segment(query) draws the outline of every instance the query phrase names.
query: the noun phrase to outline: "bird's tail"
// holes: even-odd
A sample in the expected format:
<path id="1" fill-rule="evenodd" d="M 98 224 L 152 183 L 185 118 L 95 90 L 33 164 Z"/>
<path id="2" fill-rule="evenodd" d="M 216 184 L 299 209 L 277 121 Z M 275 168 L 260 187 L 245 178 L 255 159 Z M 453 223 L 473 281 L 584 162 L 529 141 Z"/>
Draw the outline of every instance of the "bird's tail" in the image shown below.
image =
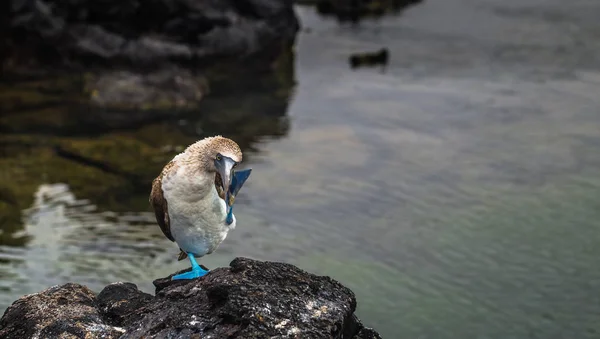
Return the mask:
<path id="1" fill-rule="evenodd" d="M 180 249 L 180 252 L 177 259 L 179 261 L 186 259 L 188 255 L 187 254 L 186 252 Z"/>

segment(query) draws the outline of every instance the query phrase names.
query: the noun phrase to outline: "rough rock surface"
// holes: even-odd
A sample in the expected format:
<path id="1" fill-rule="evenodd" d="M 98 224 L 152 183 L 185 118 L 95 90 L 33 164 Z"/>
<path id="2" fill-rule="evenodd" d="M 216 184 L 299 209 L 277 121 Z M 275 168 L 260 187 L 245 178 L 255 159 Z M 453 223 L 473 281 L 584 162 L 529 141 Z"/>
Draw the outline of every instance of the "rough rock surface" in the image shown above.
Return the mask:
<path id="1" fill-rule="evenodd" d="M 84 103 L 96 107 L 121 110 L 194 109 L 201 98 L 207 94 L 211 78 L 227 76 L 248 77 L 275 71 L 281 63 L 282 56 L 289 54 L 300 26 L 293 8 L 293 0 L 85 0 L 7 0 L 0 3 L 0 71 L 21 78 L 42 78 L 68 72 L 82 73 Z"/>
<path id="2" fill-rule="evenodd" d="M 155 280 L 156 297 L 139 291 L 135 285 L 128 283 L 115 283 L 106 287 L 97 297 L 86 287 L 74 283 L 48 289 L 39 293 L 23 297 L 8 308 L 0 321 L 0 338 L 161 338 L 328 338 L 371 339 L 380 338 L 376 331 L 364 327 L 355 315 L 356 301 L 353 292 L 333 279 L 307 273 L 292 265 L 272 262 L 264 262 L 243 258 L 235 258 L 228 268 L 217 268 L 202 278 L 188 281 L 171 281 L 169 277 Z"/>
<path id="3" fill-rule="evenodd" d="M 15 301 L 5 313 L 0 322 L 0 338 L 101 338 L 116 338 L 125 333 L 124 329 L 110 326 L 105 323 L 96 306 L 96 298 L 93 292 L 86 287 L 76 284 L 70 283 L 60 286 L 55 286 L 38 293 L 25 296 Z"/>
<path id="4" fill-rule="evenodd" d="M 216 58 L 229 57 L 240 58 L 262 54 L 261 59 L 268 61 L 265 55 L 277 56 L 280 52 L 282 44 L 291 44 L 299 27 L 292 5 L 292 0 L 154 0 L 150 1 L 130 0 L 126 1 L 116 0 L 8 0 L 5 5 L 8 12 L 3 33 L 8 40 L 6 52 L 13 62 L 31 61 L 56 62 L 60 64 L 108 65 L 123 64 L 131 66 L 146 66 L 155 67 L 164 63 L 187 64 L 197 67 Z"/>

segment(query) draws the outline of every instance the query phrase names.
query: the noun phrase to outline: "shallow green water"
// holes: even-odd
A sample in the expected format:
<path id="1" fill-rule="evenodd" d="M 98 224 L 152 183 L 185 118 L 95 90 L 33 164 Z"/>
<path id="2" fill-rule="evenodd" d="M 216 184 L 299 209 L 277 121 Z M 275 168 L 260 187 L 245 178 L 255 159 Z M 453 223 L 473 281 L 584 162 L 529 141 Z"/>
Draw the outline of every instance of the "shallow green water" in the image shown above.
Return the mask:
<path id="1" fill-rule="evenodd" d="M 298 40 L 295 72 L 298 83 L 294 91 L 240 89 L 234 94 L 217 93 L 196 113 L 150 122 L 138 128 L 104 129 L 91 139 L 57 129 L 35 130 L 36 139 L 59 137 L 62 146 L 109 159 L 122 171 L 142 170 L 152 175 L 178 148 L 206 134 L 222 133 L 241 140 L 254 173 L 237 201 L 238 226 L 216 253 L 202 260 L 209 267 L 227 265 L 236 255 L 291 262 L 315 273 L 331 275 L 357 292 L 360 318 L 389 338 L 594 338 L 600 336 L 599 313 L 600 268 L 598 264 L 600 233 L 600 71 L 600 25 L 596 17 L 600 4 L 581 0 L 566 7 L 559 1 L 529 1 L 507 6 L 500 1 L 430 0 L 397 16 L 350 27 L 316 16 L 310 7 L 297 8 L 305 28 Z M 68 281 L 79 281 L 97 290 L 111 281 L 128 280 L 151 292 L 151 281 L 187 265 L 173 261 L 178 248 L 163 238 L 146 203 L 145 179 L 138 182 L 59 159 L 50 151 L 4 143 L 3 153 L 28 152 L 43 160 L 42 167 L 25 156 L 6 164 L 4 174 L 43 183 L 32 188 L 29 201 L 18 192 L 2 200 L 9 207 L 12 200 L 28 203 L 18 209 L 23 223 L 16 222 L 10 206 L 2 229 L 25 229 L 2 233 L 0 252 L 0 305 L 4 308 L 17 296 Z M 388 46 L 392 61 L 386 69 L 349 70 L 346 59 L 350 53 L 377 49 Z M 29 124 L 10 136 L 21 140 Z M 115 143 L 121 151 L 112 154 Z"/>

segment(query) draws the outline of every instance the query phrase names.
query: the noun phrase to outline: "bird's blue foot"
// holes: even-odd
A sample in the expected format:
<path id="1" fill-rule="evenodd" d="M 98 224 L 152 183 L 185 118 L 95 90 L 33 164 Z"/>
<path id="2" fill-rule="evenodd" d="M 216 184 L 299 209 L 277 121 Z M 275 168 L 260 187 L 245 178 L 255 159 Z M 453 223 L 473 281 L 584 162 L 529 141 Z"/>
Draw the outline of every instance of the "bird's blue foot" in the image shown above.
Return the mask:
<path id="1" fill-rule="evenodd" d="M 192 269 L 191 271 L 186 272 L 176 275 L 171 278 L 173 280 L 182 280 L 193 279 L 201 277 L 207 274 L 209 271 L 201 268 L 196 261 L 193 254 L 189 253 L 188 252 L 188 257 L 190 261 Z"/>
<path id="2" fill-rule="evenodd" d="M 201 277 L 205 275 L 205 274 L 209 272 L 204 270 L 203 269 L 199 267 L 196 269 L 192 268 L 192 270 L 187 272 L 176 275 L 172 277 L 172 280 L 182 280 L 193 279 Z"/>
<path id="3" fill-rule="evenodd" d="M 231 184 L 227 193 L 226 194 L 226 205 L 228 209 L 226 219 L 226 224 L 229 225 L 233 222 L 233 215 L 232 211 L 235 198 L 241 188 L 250 175 L 252 170 L 253 169 L 244 169 L 246 170 L 235 171 L 235 172 L 232 178 Z"/>

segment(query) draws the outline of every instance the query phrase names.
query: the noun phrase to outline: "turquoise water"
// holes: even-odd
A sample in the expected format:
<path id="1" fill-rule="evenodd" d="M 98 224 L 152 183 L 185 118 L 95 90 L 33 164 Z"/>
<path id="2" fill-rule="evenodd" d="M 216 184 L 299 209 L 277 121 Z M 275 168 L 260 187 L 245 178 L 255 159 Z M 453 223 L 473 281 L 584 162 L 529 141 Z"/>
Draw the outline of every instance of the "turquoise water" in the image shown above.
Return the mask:
<path id="1" fill-rule="evenodd" d="M 528 1 L 512 6 L 500 1 L 429 0 L 398 15 L 363 22 L 355 27 L 317 16 L 310 7 L 297 7 L 304 29 L 299 36 L 295 59 L 296 88 L 278 104 L 268 104 L 268 112 L 256 123 L 242 117 L 228 123 L 231 107 L 267 107 L 263 93 L 251 93 L 240 99 L 238 94 L 221 93 L 205 106 L 204 119 L 191 115 L 158 121 L 133 131 L 107 130 L 101 136 L 109 140 L 127 138 L 149 145 L 149 131 L 157 131 L 171 142 L 162 149 L 165 157 L 205 133 L 219 132 L 243 140 L 253 174 L 237 201 L 238 226 L 214 254 L 202 260 L 209 267 L 226 265 L 236 256 L 291 262 L 317 274 L 330 275 L 356 291 L 360 318 L 388 338 L 590 338 L 600 337 L 599 312 L 600 268 L 597 263 L 600 234 L 600 66 L 600 25 L 596 18 L 600 5 L 592 1 L 578 1 L 567 6 L 558 1 Z M 22 229 L 10 238 L 28 238 L 17 245 L 1 246 L 1 305 L 5 307 L 18 296 L 72 280 L 98 289 L 115 280 L 131 281 L 151 292 L 151 281 L 186 266 L 186 262 L 175 262 L 178 248 L 163 237 L 144 201 L 148 192 L 131 191 L 131 202 L 118 211 L 98 195 L 81 196 L 85 191 L 68 181 L 48 182 L 36 188 L 35 199 L 22 212 Z M 346 58 L 352 53 L 379 49 L 385 45 L 390 51 L 389 67 L 350 70 Z M 149 159 L 148 166 L 160 167 L 160 162 Z M 109 182 L 98 179 L 90 182 L 110 186 Z"/>

